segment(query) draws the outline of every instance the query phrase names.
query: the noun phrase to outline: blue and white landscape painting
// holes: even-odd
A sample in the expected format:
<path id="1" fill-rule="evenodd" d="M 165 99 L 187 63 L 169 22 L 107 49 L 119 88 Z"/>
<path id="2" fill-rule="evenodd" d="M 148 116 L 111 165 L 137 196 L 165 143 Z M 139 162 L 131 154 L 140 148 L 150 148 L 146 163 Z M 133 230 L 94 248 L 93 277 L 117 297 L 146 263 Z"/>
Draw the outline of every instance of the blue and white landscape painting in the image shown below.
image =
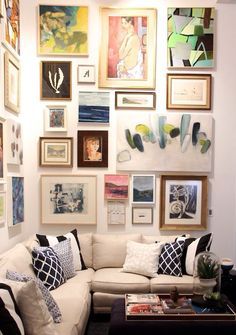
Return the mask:
<path id="1" fill-rule="evenodd" d="M 105 123 L 105 124 L 109 123 L 110 100 L 110 93 L 108 92 L 79 92 L 79 97 L 78 118 L 78 122 L 82 122 Z"/>

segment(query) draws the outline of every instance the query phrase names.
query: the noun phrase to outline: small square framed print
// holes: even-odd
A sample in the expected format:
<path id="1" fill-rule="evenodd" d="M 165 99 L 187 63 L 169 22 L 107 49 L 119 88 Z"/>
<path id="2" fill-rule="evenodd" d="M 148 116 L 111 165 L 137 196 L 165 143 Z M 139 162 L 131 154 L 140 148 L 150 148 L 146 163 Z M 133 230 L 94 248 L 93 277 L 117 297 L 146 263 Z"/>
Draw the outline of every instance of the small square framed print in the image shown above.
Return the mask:
<path id="1" fill-rule="evenodd" d="M 129 175 L 113 174 L 105 174 L 104 179 L 104 185 L 105 199 L 108 200 L 119 200 L 123 199 L 124 200 L 128 199 L 129 191 Z"/>
<path id="2" fill-rule="evenodd" d="M 44 128 L 45 132 L 66 132 L 67 130 L 67 109 L 65 105 L 54 105 L 52 106 L 46 106 L 44 116 Z"/>
<path id="3" fill-rule="evenodd" d="M 72 167 L 73 163 L 73 138 L 71 137 L 40 137 L 40 143 L 39 141 L 40 147 L 40 151 L 39 162 L 40 166 L 55 167 Z"/>
<path id="4" fill-rule="evenodd" d="M 153 208 L 151 207 L 132 207 L 132 224 L 152 224 L 153 222 Z"/>
<path id="5" fill-rule="evenodd" d="M 138 204 L 154 204 L 155 202 L 155 175 L 132 175 L 132 202 Z"/>
<path id="6" fill-rule="evenodd" d="M 78 65 L 78 83 L 95 83 L 95 66 L 93 65 Z"/>

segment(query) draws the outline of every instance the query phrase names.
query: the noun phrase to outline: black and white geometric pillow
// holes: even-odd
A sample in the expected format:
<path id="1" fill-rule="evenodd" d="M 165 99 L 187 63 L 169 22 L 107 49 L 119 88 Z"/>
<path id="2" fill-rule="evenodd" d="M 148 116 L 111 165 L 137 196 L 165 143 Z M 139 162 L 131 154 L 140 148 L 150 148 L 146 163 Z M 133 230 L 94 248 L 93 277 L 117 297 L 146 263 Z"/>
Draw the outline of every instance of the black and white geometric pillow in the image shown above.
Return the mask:
<path id="1" fill-rule="evenodd" d="M 8 335 L 12 334 L 17 335 L 23 335 L 25 334 L 23 325 L 22 321 L 20 317 L 20 313 L 13 294 L 10 286 L 7 285 L 3 283 L 0 283 L 0 333 L 4 335 Z"/>
<path id="2" fill-rule="evenodd" d="M 56 288 L 65 282 L 65 278 L 62 266 L 57 255 L 51 247 L 48 247 L 46 250 L 42 251 L 38 251 L 37 249 L 33 249 L 32 252 L 32 258 L 33 268 L 36 275 L 50 291 Z"/>
<path id="3" fill-rule="evenodd" d="M 164 274 L 181 277 L 182 275 L 181 264 L 181 260 L 180 260 L 183 250 L 184 245 L 184 241 L 179 241 L 181 242 L 166 243 L 162 249 L 161 253 L 159 257 L 159 261 L 158 274 Z"/>

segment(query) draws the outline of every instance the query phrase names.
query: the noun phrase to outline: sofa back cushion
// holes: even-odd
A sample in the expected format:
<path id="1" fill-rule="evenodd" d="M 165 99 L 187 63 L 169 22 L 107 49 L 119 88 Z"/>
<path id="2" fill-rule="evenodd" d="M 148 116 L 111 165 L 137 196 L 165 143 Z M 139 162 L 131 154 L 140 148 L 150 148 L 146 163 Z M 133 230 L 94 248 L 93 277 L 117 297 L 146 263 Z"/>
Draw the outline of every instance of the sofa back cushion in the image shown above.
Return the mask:
<path id="1" fill-rule="evenodd" d="M 79 235 L 79 239 L 81 251 L 82 257 L 83 255 L 84 262 L 87 268 L 91 268 L 93 267 L 93 263 L 92 246 L 92 233 L 80 233 Z"/>
<path id="2" fill-rule="evenodd" d="M 127 241 L 129 240 L 137 242 L 141 242 L 141 234 L 115 234 L 117 235 L 109 234 L 93 234 L 93 268 L 96 270 L 101 268 L 116 267 L 123 267 L 124 262 L 125 262 L 127 246 Z"/>
<path id="3" fill-rule="evenodd" d="M 181 235 L 142 235 L 142 243 L 151 243 L 160 242 L 167 243 L 171 243 L 175 242 L 175 240 Z M 188 238 L 191 236 L 189 234 L 185 234 L 185 237 Z"/>

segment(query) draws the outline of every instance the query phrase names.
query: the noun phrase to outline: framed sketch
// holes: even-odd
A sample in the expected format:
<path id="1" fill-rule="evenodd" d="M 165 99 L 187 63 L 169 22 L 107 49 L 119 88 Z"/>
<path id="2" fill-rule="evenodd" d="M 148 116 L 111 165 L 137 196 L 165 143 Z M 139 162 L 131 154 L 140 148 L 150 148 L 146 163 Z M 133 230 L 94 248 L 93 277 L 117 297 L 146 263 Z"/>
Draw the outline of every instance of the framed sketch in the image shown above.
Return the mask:
<path id="1" fill-rule="evenodd" d="M 155 58 L 156 52 L 156 9 L 140 8 L 133 9 L 129 8 L 100 8 L 101 26 L 101 38 L 99 60 L 98 87 L 121 88 L 155 88 L 155 66 L 156 62 Z"/>
<path id="2" fill-rule="evenodd" d="M 20 103 L 20 65 L 18 60 L 10 53 L 6 51 L 4 54 L 4 70 L 5 74 L 4 89 L 4 101 L 5 107 L 6 107 L 11 111 L 16 112 L 14 113 L 19 113 Z"/>
<path id="3" fill-rule="evenodd" d="M 108 201 L 107 204 L 108 223 L 108 225 L 124 225 L 126 221 L 126 212 L 125 201 L 120 201 L 116 200 L 118 201 Z"/>
<path id="4" fill-rule="evenodd" d="M 41 55 L 50 55 L 54 56 L 57 55 L 84 56 L 88 55 L 88 6 L 75 6 L 43 5 L 39 5 L 38 22 L 38 53 Z"/>
<path id="5" fill-rule="evenodd" d="M 3 182 L 4 174 L 4 160 L 5 162 L 4 153 L 4 131 L 3 122 L 0 117 L 0 183 Z"/>
<path id="6" fill-rule="evenodd" d="M 39 162 L 40 166 L 45 167 L 73 167 L 73 137 L 40 137 L 39 142 Z"/>
<path id="7" fill-rule="evenodd" d="M 95 66 L 93 65 L 78 65 L 78 83 L 82 83 L 89 84 L 95 83 Z"/>
<path id="8" fill-rule="evenodd" d="M 41 61 L 41 73 L 40 94 L 41 100 L 71 100 L 71 92 L 72 88 L 71 85 L 71 61 Z"/>
<path id="9" fill-rule="evenodd" d="M 115 108 L 118 109 L 124 109 L 143 110 L 152 110 L 156 108 L 156 93 L 154 92 L 134 92 L 118 91 L 116 92 L 115 93 Z"/>
<path id="10" fill-rule="evenodd" d="M 6 127 L 7 139 L 5 147 L 5 155 L 7 164 L 20 165 L 24 164 L 23 163 L 23 147 L 22 134 L 22 130 L 21 123 L 9 118 L 9 119 L 6 120 Z"/>
<path id="11" fill-rule="evenodd" d="M 44 128 L 45 132 L 66 132 L 67 130 L 67 107 L 62 105 L 49 105 L 45 107 L 44 118 Z"/>
<path id="12" fill-rule="evenodd" d="M 153 222 L 153 208 L 151 207 L 132 207 L 132 224 L 152 224 Z"/>
<path id="13" fill-rule="evenodd" d="M 110 102 L 110 92 L 96 91 L 80 91 L 79 94 L 79 99 L 78 118 L 78 122 L 99 123 L 109 124 Z"/>
<path id="14" fill-rule="evenodd" d="M 94 131 L 92 130 L 86 131 L 80 130 L 82 131 L 78 131 L 77 140 L 78 145 L 77 146 L 77 158 L 78 156 L 77 165 L 79 167 L 108 167 L 108 131 Z"/>
<path id="15" fill-rule="evenodd" d="M 214 65 L 214 51 L 215 9 L 208 7 L 185 7 L 181 8 L 168 8 L 168 13 L 167 17 L 168 31 L 167 47 L 168 53 L 168 67 L 175 68 L 212 68 Z"/>
<path id="16" fill-rule="evenodd" d="M 16 225 L 24 222 L 24 177 L 18 176 L 11 176 L 13 177 L 8 177 L 8 188 L 7 186 L 8 194 L 8 202 L 7 200 L 8 207 L 8 211 L 7 218 L 9 227 L 10 226 L 14 226 Z"/>
<path id="17" fill-rule="evenodd" d="M 88 224 L 86 225 L 96 224 L 96 209 L 97 205 L 96 190 L 96 175 L 73 175 L 41 175 L 41 218 L 42 224 Z"/>
<path id="18" fill-rule="evenodd" d="M 6 1 L 1 1 L 2 3 L 3 8 L 0 9 L 3 19 L 3 44 L 13 53 L 18 57 L 20 54 L 20 1 L 18 0 L 4 0 Z M 2 9 L 3 11 L 2 13 L 1 11 Z"/>
<path id="19" fill-rule="evenodd" d="M 156 179 L 155 175 L 132 175 L 132 202 L 138 204 L 154 204 L 155 202 L 155 189 Z"/>
<path id="20" fill-rule="evenodd" d="M 205 230 L 207 227 L 207 214 L 208 192 L 208 176 L 199 176 L 189 175 L 185 176 L 181 175 L 162 175 L 160 182 L 161 188 L 160 211 L 160 230 Z"/>
<path id="21" fill-rule="evenodd" d="M 2 191 L 0 191 L 0 225 L 3 225 L 5 223 L 6 219 L 6 192 Z"/>
<path id="22" fill-rule="evenodd" d="M 207 110 L 211 109 L 211 85 L 212 79 L 211 74 L 179 74 L 167 73 L 167 109 L 184 109 Z"/>
<path id="23" fill-rule="evenodd" d="M 104 183 L 105 199 L 108 200 L 118 200 L 122 199 L 124 200 L 128 199 L 129 192 L 129 175 L 113 174 L 105 174 L 104 177 Z"/>

